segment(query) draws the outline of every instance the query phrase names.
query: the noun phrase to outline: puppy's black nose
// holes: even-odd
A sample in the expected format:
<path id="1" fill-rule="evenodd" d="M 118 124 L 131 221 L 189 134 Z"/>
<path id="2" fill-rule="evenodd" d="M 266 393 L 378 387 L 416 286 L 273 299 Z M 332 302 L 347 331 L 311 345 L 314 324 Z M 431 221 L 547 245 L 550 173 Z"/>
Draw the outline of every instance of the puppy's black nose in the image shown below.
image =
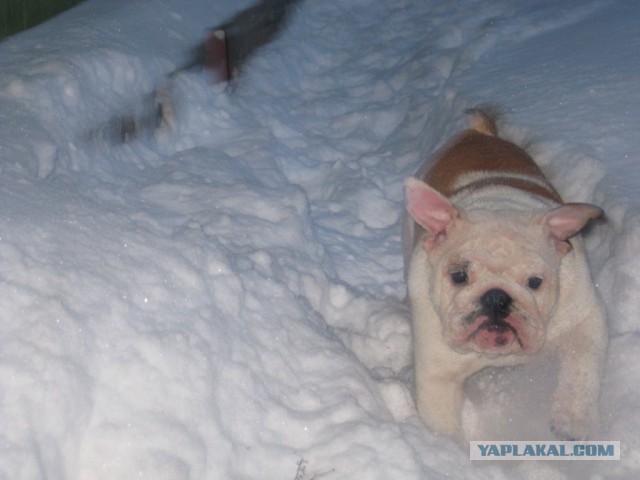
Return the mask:
<path id="1" fill-rule="evenodd" d="M 480 302 L 484 310 L 493 317 L 502 318 L 506 317 L 509 313 L 512 302 L 512 298 L 503 290 L 495 288 L 488 291 L 481 297 Z"/>

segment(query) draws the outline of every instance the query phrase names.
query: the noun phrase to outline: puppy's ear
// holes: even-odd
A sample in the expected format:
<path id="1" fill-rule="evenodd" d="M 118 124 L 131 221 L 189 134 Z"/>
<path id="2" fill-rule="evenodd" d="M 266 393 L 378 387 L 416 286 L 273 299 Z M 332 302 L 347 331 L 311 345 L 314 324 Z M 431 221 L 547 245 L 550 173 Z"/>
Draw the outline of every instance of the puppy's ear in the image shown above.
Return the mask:
<path id="1" fill-rule="evenodd" d="M 598 207 L 593 205 L 580 203 L 568 203 L 551 210 L 542 216 L 542 222 L 551 237 L 557 240 L 557 249 L 562 256 L 571 250 L 571 246 L 567 240 L 582 230 L 591 219 L 595 219 L 603 215 L 603 211 Z"/>
<path id="2" fill-rule="evenodd" d="M 406 207 L 408 212 L 417 224 L 418 224 L 428 232 L 428 236 L 425 241 L 425 247 L 429 250 L 433 248 L 444 236 L 448 228 L 452 226 L 454 221 L 459 215 L 457 209 L 443 196 L 438 192 L 423 182 L 415 178 L 410 177 L 405 180 L 405 189 Z"/>

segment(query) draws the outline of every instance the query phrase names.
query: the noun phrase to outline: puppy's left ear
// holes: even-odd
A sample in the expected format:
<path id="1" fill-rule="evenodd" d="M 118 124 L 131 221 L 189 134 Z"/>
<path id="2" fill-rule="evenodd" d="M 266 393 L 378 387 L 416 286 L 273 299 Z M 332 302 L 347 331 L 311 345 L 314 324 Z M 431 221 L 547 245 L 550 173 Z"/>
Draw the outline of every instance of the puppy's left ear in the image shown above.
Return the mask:
<path id="1" fill-rule="evenodd" d="M 596 206 L 588 204 L 578 203 L 568 203 L 551 210 L 542 216 L 542 223 L 552 238 L 556 239 L 558 251 L 562 256 L 571 250 L 571 245 L 566 241 L 570 238 L 580 232 L 591 219 L 596 219 L 603 215 L 603 210 Z"/>

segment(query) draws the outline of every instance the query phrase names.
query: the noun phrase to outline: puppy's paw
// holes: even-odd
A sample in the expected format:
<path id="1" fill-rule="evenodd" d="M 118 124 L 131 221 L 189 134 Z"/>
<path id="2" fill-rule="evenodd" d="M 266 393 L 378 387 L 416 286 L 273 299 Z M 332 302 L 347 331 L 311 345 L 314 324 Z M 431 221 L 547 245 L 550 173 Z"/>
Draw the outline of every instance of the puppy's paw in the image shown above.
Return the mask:
<path id="1" fill-rule="evenodd" d="M 575 436 L 575 433 L 570 431 L 570 429 L 566 428 L 556 425 L 556 422 L 552 421 L 550 425 L 550 429 L 557 439 L 563 441 L 575 441 L 579 440 L 579 437 Z"/>
<path id="2" fill-rule="evenodd" d="M 586 439 L 591 422 L 590 418 L 570 409 L 554 409 L 550 425 L 550 430 L 559 440 L 568 441 L 578 441 Z"/>

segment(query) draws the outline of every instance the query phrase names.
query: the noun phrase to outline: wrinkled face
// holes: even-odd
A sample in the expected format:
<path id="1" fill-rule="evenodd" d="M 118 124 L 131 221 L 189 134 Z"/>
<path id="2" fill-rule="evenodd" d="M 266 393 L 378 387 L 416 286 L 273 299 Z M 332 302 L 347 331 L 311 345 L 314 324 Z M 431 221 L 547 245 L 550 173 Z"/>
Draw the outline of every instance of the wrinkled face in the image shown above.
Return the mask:
<path id="1" fill-rule="evenodd" d="M 442 321 L 445 340 L 454 349 L 461 352 L 473 351 L 495 355 L 525 353 L 534 353 L 543 346 L 546 335 L 546 326 L 557 304 L 560 256 L 549 237 L 540 226 L 525 222 L 514 223 L 493 218 L 493 221 L 461 222 L 448 233 L 446 240 L 428 252 L 428 261 L 431 266 L 431 297 Z"/>

